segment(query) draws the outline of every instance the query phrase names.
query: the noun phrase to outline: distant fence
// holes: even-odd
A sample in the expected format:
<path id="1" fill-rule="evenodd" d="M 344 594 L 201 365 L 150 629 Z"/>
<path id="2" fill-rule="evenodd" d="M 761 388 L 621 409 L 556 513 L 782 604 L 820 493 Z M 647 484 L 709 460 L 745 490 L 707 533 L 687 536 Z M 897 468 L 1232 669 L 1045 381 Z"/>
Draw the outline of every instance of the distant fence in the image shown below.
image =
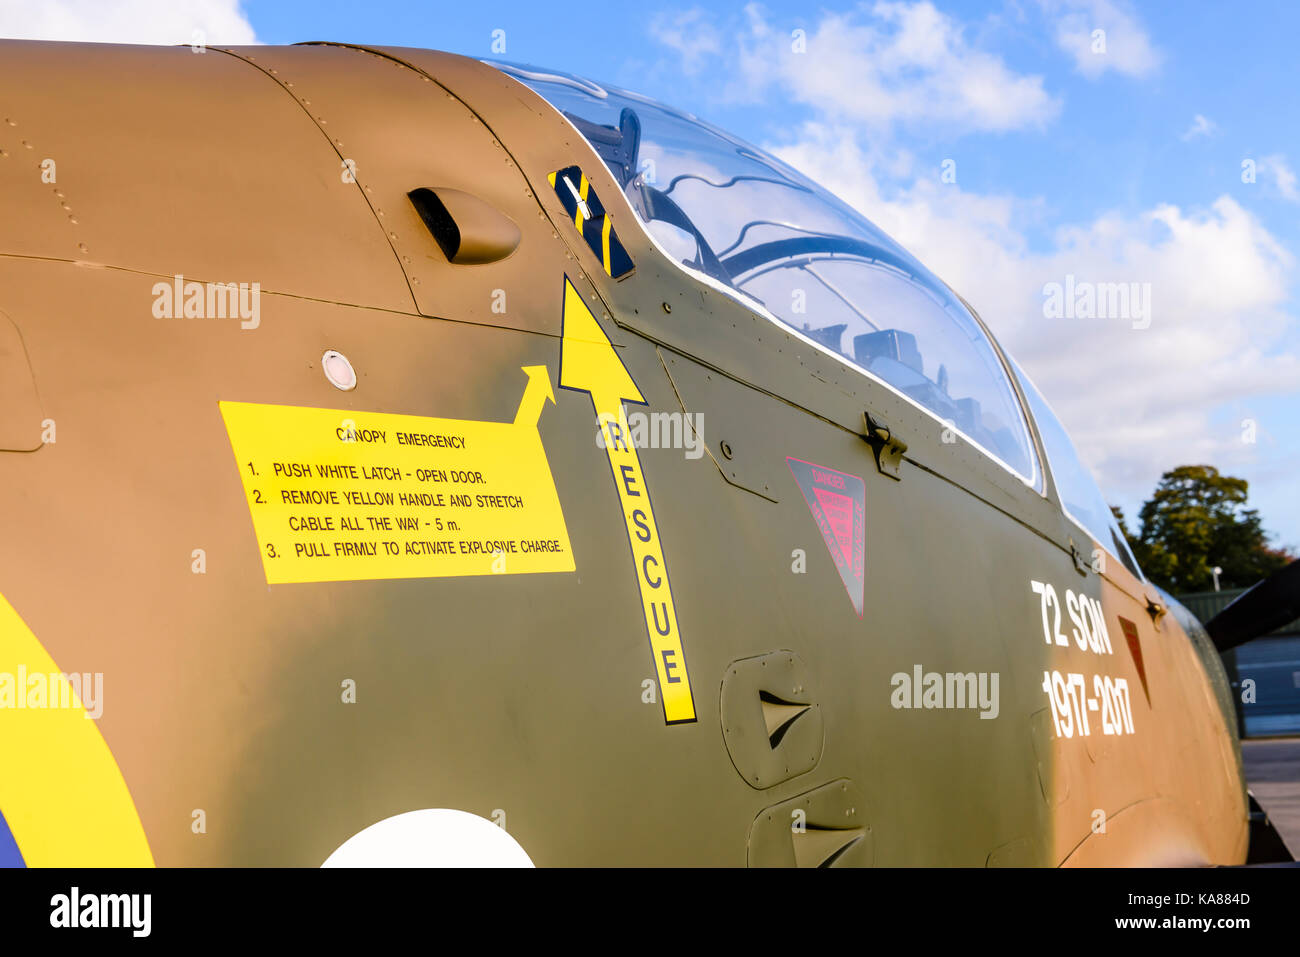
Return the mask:
<path id="1" fill-rule="evenodd" d="M 1230 650 L 1222 656 L 1233 687 L 1238 714 L 1239 729 L 1243 737 L 1300 734 L 1300 619 L 1266 635 Z M 1213 617 L 1247 589 L 1238 589 L 1192 593 L 1174 596 L 1204 623 Z"/>

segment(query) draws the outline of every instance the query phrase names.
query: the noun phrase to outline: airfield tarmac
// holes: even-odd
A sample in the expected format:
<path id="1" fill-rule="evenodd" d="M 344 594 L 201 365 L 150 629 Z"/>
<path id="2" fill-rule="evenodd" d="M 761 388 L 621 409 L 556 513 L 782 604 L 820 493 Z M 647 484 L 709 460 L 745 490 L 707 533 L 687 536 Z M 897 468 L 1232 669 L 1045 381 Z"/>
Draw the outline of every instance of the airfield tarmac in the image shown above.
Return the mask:
<path id="1" fill-rule="evenodd" d="M 1300 737 L 1249 739 L 1242 742 L 1245 775 L 1250 788 L 1294 855 L 1300 855 Z"/>

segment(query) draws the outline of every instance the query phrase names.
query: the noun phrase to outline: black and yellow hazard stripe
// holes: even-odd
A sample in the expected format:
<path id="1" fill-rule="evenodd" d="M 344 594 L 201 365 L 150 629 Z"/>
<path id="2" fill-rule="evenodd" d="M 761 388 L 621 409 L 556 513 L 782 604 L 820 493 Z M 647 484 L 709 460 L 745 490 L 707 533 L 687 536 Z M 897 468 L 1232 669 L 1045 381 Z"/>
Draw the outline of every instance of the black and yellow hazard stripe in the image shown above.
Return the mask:
<path id="1" fill-rule="evenodd" d="M 597 196 L 595 190 L 577 165 L 548 174 L 548 179 L 567 214 L 580 234 L 600 261 L 606 274 L 620 280 L 634 269 L 634 264 L 619 239 L 610 217 Z M 586 215 L 579 200 L 586 205 Z"/>

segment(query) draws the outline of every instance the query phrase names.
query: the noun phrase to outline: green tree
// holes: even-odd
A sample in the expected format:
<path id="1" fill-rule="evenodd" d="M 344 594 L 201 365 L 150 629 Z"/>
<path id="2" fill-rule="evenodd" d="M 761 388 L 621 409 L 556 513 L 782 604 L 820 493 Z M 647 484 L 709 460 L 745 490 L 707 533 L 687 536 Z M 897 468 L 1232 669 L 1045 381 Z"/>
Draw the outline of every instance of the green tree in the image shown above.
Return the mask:
<path id="1" fill-rule="evenodd" d="M 1111 508 L 1146 576 L 1170 592 L 1204 591 L 1213 587 L 1212 567 L 1221 567 L 1220 586 L 1224 588 L 1247 587 L 1275 572 L 1296 558 L 1283 549 L 1270 547 L 1257 510 L 1246 507 L 1248 484 L 1244 479 L 1221 475 L 1213 466 L 1182 466 L 1164 473 L 1151 498 L 1144 503 L 1139 514 L 1140 530 L 1136 536 L 1129 532 L 1120 509 Z"/>

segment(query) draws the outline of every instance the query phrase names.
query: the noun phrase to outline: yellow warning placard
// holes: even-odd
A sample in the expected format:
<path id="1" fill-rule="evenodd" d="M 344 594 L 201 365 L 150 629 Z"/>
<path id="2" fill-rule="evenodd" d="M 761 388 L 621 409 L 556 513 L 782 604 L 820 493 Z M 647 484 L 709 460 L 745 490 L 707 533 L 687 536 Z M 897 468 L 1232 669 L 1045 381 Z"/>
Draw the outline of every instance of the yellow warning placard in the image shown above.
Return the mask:
<path id="1" fill-rule="evenodd" d="M 574 571 L 575 566 L 564 518 L 536 423 L 546 399 L 555 400 L 545 366 L 525 367 L 530 379 L 514 423 L 505 423 L 222 401 L 220 407 L 246 494 L 268 584 Z"/>

